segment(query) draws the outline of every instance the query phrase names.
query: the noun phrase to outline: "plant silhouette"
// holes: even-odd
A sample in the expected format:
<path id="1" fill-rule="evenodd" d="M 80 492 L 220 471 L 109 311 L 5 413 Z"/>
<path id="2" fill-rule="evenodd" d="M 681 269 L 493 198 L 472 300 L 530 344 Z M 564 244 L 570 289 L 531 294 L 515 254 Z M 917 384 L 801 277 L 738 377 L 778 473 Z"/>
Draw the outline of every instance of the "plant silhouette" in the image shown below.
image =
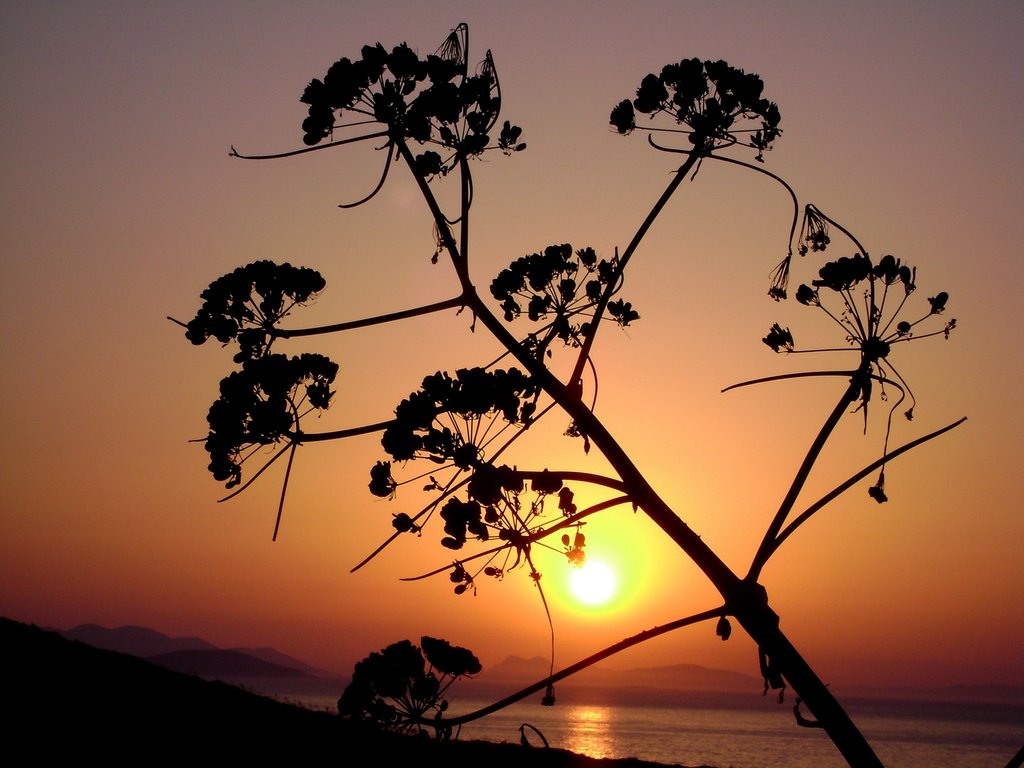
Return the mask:
<path id="1" fill-rule="evenodd" d="M 471 68 L 466 24 L 458 25 L 433 54 L 422 57 L 407 46 L 365 46 L 357 59 L 342 58 L 306 87 L 301 99 L 310 109 L 302 126 L 305 148 L 271 155 L 233 155 L 249 159 L 279 158 L 371 141 L 386 157 L 378 182 L 364 197 L 340 207 L 367 204 L 383 188 L 392 165 L 405 165 L 434 221 L 435 262 L 448 261 L 457 290 L 451 299 L 317 328 L 286 328 L 282 323 L 325 288 L 325 280 L 313 269 L 256 262 L 217 280 L 202 294 L 203 306 L 185 328 L 190 342 L 236 343 L 239 370 L 224 379 L 209 415 L 210 471 L 236 495 L 285 453 L 289 455 L 274 534 L 278 531 L 296 445 L 380 432 L 384 456 L 369 469 L 369 491 L 393 499 L 411 482 L 430 495 L 419 511 L 394 513 L 388 538 L 359 568 L 395 539 L 441 525 L 440 544 L 459 558 L 424 576 L 448 574 L 458 595 L 475 591 L 482 578 L 500 578 L 520 567 L 533 579 L 547 611 L 542 578 L 532 561 L 532 547 L 557 535 L 570 567 L 586 561 L 585 519 L 612 506 L 627 505 L 643 512 L 699 567 L 722 597 L 706 610 L 642 632 L 556 673 L 491 708 L 450 718 L 430 695 L 404 708 L 380 704 L 394 692 L 365 681 L 373 661 L 345 701 L 348 712 L 378 712 L 384 721 L 449 728 L 535 692 L 545 691 L 544 703 L 554 703 L 553 683 L 609 655 L 669 631 L 712 620 L 721 639 L 729 640 L 734 620 L 755 641 L 765 692 L 792 687 L 813 718 L 796 709 L 796 724 L 824 728 L 851 766 L 880 765 L 867 741 L 781 629 L 758 576 L 780 545 L 834 498 L 878 472 L 867 494 L 878 503 L 886 501 L 886 468 L 894 459 L 960 424 L 962 420 L 891 448 L 892 415 L 906 402 L 906 418 L 913 416 L 914 393 L 892 359 L 900 344 L 949 335 L 957 323 L 942 317 L 949 299 L 945 291 L 919 302 L 916 271 L 891 255 L 873 258 L 852 233 L 811 204 L 800 210 L 794 190 L 764 167 L 766 154 L 781 135 L 779 106 L 765 98 L 762 79 L 720 61 L 685 59 L 642 78 L 634 96 L 614 104 L 608 124 L 621 135 L 644 134 L 651 148 L 682 158 L 666 187 L 624 248 L 602 253 L 593 246 L 555 243 L 517 259 L 492 279 L 486 299 L 471 272 L 469 227 L 474 196 L 472 161 L 488 153 L 514 154 L 526 149 L 521 128 L 501 118 L 502 94 L 492 55 Z M 795 299 L 836 326 L 852 362 L 842 370 L 808 370 L 743 382 L 734 387 L 807 377 L 833 377 L 843 381 L 843 391 L 805 455 L 746 572 L 735 572 L 665 503 L 597 415 L 591 348 L 603 325 L 628 326 L 641 320 L 640 311 L 621 295 L 627 268 L 654 222 L 685 180 L 696 175 L 704 161 L 728 162 L 771 177 L 792 197 L 795 211 L 786 256 L 772 271 L 768 297 L 788 301 L 792 273 L 801 267 L 814 275 L 795 292 Z M 288 339 L 333 333 L 455 310 L 463 311 L 501 347 L 501 356 L 487 364 L 431 373 L 395 409 L 392 419 L 338 431 L 306 432 L 304 416 L 329 408 L 337 366 L 323 355 L 286 356 L 271 349 Z M 869 407 L 888 399 L 895 392 L 878 458 L 801 511 L 796 506 L 809 475 L 838 423 L 851 412 L 867 417 Z M 501 456 L 552 410 L 568 418 L 567 436 L 603 456 L 614 472 L 607 476 L 567 469 L 510 466 Z M 762 341 L 778 353 L 812 352 L 798 347 L 792 330 L 775 323 Z M 382 657 L 400 656 L 425 676 L 421 652 L 408 642 L 384 649 Z M 841 233 L 844 254 L 815 268 L 806 265 L 819 254 L 840 249 L 830 236 Z M 448 210 L 434 191 L 441 184 L 454 186 L 458 202 Z M 581 508 L 574 501 L 581 486 L 601 495 L 601 500 Z M 549 362 L 557 356 L 568 363 L 569 375 L 557 376 Z"/>
<path id="2" fill-rule="evenodd" d="M 419 732 L 430 717 L 437 738 L 449 738 L 450 729 L 441 718 L 449 706 L 444 694 L 459 677 L 478 674 L 482 668 L 478 659 L 467 649 L 452 645 L 445 640 L 424 636 L 417 647 L 407 640 L 397 642 L 369 655 L 356 665 L 351 681 L 338 701 L 338 711 L 344 717 L 370 721 L 397 731 L 408 733 Z"/>

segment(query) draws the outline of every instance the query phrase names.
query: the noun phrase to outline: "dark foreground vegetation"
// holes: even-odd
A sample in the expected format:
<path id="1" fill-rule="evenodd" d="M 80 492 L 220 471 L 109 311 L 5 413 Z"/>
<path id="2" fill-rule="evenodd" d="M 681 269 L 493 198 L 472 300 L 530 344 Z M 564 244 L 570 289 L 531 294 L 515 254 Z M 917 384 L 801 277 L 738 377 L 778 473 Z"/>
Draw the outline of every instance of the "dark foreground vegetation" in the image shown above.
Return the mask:
<path id="1" fill-rule="evenodd" d="M 510 767 L 528 765 L 532 768 L 655 768 L 658 764 L 635 760 L 595 760 L 563 750 L 469 741 L 444 743 L 372 730 L 324 712 L 316 712 L 256 695 L 225 683 L 211 682 L 158 667 L 142 659 L 95 648 L 28 625 L 0 618 L 0 647 L 3 651 L 0 685 L 5 700 L 4 761 L 14 755 L 45 763 L 56 757 L 75 762 L 99 758 L 106 763 L 145 763 L 155 760 L 228 758 L 232 761 L 283 759 L 292 765 L 329 763 L 342 766 L 418 764 L 422 765 Z"/>

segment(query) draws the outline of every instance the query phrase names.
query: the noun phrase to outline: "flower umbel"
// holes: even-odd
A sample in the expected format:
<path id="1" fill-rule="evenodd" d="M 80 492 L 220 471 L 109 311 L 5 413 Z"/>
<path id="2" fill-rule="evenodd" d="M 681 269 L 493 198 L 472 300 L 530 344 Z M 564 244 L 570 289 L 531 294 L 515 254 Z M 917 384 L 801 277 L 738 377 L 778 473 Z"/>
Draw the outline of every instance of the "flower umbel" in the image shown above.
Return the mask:
<path id="1" fill-rule="evenodd" d="M 510 322 L 525 312 L 531 321 L 548 323 L 544 328 L 531 334 L 525 342 L 539 358 L 556 337 L 568 346 L 578 347 L 589 332 L 589 321 L 594 308 L 612 281 L 616 280 L 617 256 L 601 260 L 591 246 L 574 250 L 570 244 L 549 245 L 542 251 L 516 259 L 491 282 L 491 293 L 501 304 L 506 320 Z M 608 303 L 608 313 L 620 326 L 627 326 L 640 317 L 630 302 L 619 299 Z"/>
<path id="2" fill-rule="evenodd" d="M 912 418 L 916 401 L 910 386 L 891 361 L 891 353 L 897 345 L 939 335 L 946 337 L 957 326 L 954 318 L 938 326 L 935 319 L 944 312 L 949 298 L 945 291 L 927 299 L 928 309 L 906 317 L 912 308 L 909 301 L 916 288 L 917 271 L 890 254 L 877 261 L 873 260 L 853 235 L 815 207 L 807 205 L 801 235 L 800 253 L 823 252 L 831 243 L 830 226 L 840 230 L 853 242 L 858 252 L 825 263 L 810 284 L 800 284 L 795 297 L 800 304 L 821 310 L 842 331 L 846 347 L 798 351 L 788 330 L 775 323 L 763 341 L 775 351 L 800 352 L 852 350 L 859 353 L 858 365 L 852 372 L 853 380 L 859 388 L 857 410 L 863 411 L 866 430 L 869 403 L 878 383 L 881 399 L 887 400 L 887 387 L 897 389 L 899 396 L 889 412 L 886 433 L 887 446 L 893 412 L 907 399 L 911 403 L 904 413 L 908 420 Z M 878 503 L 886 502 L 884 468 L 878 482 L 869 492 Z"/>
<path id="3" fill-rule="evenodd" d="M 676 130 L 686 133 L 694 149 L 707 153 L 717 149 L 737 144 L 757 149 L 756 160 L 763 161 L 763 154 L 781 133 L 779 108 L 776 104 L 762 97 L 763 82 L 759 76 L 731 66 L 723 61 L 703 61 L 693 58 L 665 66 L 658 76 L 652 73 L 644 77 L 633 100 L 623 100 L 613 108 L 609 120 L 619 133 L 625 134 L 642 127 L 637 125 L 636 113 L 640 112 L 653 118 L 660 114 L 669 115 L 681 128 Z"/>
<path id="4" fill-rule="evenodd" d="M 305 144 L 312 146 L 334 136 L 335 131 L 373 123 L 382 124 L 390 140 L 411 140 L 421 145 L 432 145 L 442 150 L 442 154 L 429 149 L 416 157 L 418 169 L 428 174 L 448 173 L 460 157 L 477 156 L 490 147 L 492 130 L 496 126 L 501 105 L 501 92 L 493 59 L 489 50 L 474 74 L 468 67 L 468 26 L 461 23 L 445 40 L 434 54 L 421 57 L 404 43 L 387 50 L 383 45 L 364 46 L 358 59 L 341 58 L 330 67 L 323 79 L 314 79 L 305 88 L 301 101 L 309 106 L 308 115 L 302 124 Z M 525 149 L 526 145 L 520 142 L 521 129 L 505 121 L 495 146 L 507 154 Z"/>

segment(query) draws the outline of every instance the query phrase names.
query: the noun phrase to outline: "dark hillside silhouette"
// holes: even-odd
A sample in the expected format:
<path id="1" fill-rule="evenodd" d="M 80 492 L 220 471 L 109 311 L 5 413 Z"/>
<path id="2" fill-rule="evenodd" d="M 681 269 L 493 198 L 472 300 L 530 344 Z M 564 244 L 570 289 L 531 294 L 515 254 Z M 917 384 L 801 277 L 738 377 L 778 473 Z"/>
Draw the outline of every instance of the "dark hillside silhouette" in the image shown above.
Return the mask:
<path id="1" fill-rule="evenodd" d="M 0 617 L 0 646 L 5 650 L 0 669 L 0 690 L 5 701 L 3 756 L 5 764 L 49 763 L 59 759 L 70 766 L 92 760 L 104 765 L 144 765 L 175 761 L 191 763 L 264 764 L 273 759 L 283 765 L 397 765 L 402 764 L 443 765 L 456 768 L 486 765 L 495 768 L 514 768 L 528 763 L 539 768 L 658 768 L 657 764 L 635 760 L 595 760 L 557 749 L 544 750 L 480 742 L 438 743 L 365 728 L 332 715 L 277 702 L 222 683 L 209 682 L 158 667 L 136 657 L 99 649 L 38 628 Z"/>

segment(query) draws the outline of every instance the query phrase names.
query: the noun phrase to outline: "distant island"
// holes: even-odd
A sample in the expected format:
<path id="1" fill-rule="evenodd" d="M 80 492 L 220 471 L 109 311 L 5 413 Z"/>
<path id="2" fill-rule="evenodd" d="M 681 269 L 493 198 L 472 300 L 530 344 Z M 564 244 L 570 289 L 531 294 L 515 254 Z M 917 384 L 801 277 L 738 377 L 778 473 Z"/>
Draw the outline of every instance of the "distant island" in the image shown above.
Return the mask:
<path id="1" fill-rule="evenodd" d="M 57 631 L 63 636 L 99 648 L 142 658 L 167 669 L 213 680 L 229 682 L 263 694 L 285 698 L 301 696 L 338 697 L 350 680 L 351 673 L 323 670 L 269 647 L 239 647 L 222 649 L 199 637 L 172 637 L 148 628 L 136 626 L 106 628 L 92 623 Z M 584 703 L 601 703 L 682 706 L 702 701 L 694 693 L 761 695 L 763 682 L 755 676 L 693 664 L 679 664 L 618 670 L 599 665 L 585 670 L 558 685 L 559 689 Z M 989 685 L 962 685 L 932 688 L 905 688 L 846 687 L 846 695 L 864 698 L 1024 703 L 1024 687 Z M 459 691 L 480 698 L 501 698 L 547 676 L 550 662 L 541 657 L 527 659 L 511 655 L 499 663 L 486 667 L 478 677 L 459 681 Z"/>

